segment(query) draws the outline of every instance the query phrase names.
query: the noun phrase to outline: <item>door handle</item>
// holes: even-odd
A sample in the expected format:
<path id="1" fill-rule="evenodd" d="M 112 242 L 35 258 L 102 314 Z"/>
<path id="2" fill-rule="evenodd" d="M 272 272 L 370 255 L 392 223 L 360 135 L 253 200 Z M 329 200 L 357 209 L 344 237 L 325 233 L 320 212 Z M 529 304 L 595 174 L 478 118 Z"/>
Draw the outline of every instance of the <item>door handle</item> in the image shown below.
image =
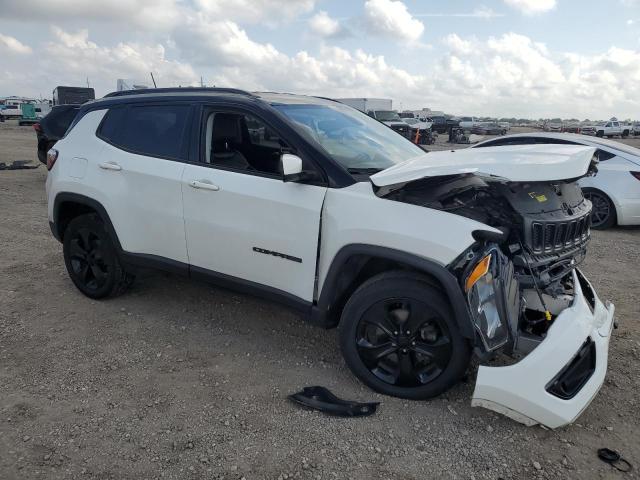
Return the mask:
<path id="1" fill-rule="evenodd" d="M 218 191 L 221 189 L 216 185 L 214 185 L 211 181 L 207 180 L 193 180 L 189 182 L 189 186 L 196 189 L 201 189 L 213 191 Z"/>
<path id="2" fill-rule="evenodd" d="M 114 162 L 104 162 L 98 165 L 101 169 L 117 171 L 123 170 L 121 166 Z"/>

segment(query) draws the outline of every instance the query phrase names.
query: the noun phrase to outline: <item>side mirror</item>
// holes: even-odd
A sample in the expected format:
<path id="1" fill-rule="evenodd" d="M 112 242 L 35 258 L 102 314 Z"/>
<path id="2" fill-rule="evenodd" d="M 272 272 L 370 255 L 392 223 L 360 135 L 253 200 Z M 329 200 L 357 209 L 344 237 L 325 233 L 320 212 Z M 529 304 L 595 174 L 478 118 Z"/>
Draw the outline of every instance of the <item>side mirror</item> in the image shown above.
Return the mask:
<path id="1" fill-rule="evenodd" d="M 283 175 L 283 179 L 285 182 L 298 180 L 302 172 L 302 159 L 296 155 L 288 153 L 283 153 L 280 158 L 281 170 Z"/>

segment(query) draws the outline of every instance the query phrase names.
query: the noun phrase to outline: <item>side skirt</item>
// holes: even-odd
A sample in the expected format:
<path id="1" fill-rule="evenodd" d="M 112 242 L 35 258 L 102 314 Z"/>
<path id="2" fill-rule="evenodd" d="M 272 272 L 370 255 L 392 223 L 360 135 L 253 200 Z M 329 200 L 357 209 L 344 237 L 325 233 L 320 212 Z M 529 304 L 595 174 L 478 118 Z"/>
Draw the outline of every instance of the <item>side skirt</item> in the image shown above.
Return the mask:
<path id="1" fill-rule="evenodd" d="M 125 252 L 120 252 L 121 258 L 126 265 L 135 269 L 142 268 L 150 268 L 190 277 L 196 280 L 207 282 L 226 289 L 280 303 L 302 315 L 305 320 L 311 320 L 312 303 L 291 294 L 278 289 L 221 273 L 158 256 Z"/>

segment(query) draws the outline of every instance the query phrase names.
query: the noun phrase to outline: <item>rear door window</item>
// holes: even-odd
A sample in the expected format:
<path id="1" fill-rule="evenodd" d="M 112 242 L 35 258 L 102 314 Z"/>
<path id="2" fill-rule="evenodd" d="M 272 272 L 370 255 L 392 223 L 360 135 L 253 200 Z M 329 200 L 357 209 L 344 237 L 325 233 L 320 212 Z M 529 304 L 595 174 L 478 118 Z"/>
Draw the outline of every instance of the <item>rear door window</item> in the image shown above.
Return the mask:
<path id="1" fill-rule="evenodd" d="M 145 105 L 111 109 L 103 121 L 99 133 L 100 137 L 118 147 L 133 153 L 148 156 L 171 159 L 180 159 L 184 157 L 182 148 L 190 107 L 189 105 Z"/>

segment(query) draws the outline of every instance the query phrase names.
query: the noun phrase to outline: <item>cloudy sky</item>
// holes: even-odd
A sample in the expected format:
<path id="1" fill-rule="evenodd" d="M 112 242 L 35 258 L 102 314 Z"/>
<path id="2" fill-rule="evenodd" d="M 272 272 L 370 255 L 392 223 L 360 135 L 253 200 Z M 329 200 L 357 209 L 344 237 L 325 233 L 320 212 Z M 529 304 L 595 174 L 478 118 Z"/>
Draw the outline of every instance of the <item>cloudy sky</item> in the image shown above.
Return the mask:
<path id="1" fill-rule="evenodd" d="M 159 86 L 194 85 L 203 80 L 208 85 L 331 96 L 393 97 L 395 109 L 428 107 L 456 114 L 529 117 L 640 118 L 640 0 L 449 0 L 0 0 L 0 95 L 49 96 L 56 85 L 86 85 L 87 78 L 99 97 L 116 88 L 116 78 L 126 78 L 149 84 L 152 70 Z"/>

